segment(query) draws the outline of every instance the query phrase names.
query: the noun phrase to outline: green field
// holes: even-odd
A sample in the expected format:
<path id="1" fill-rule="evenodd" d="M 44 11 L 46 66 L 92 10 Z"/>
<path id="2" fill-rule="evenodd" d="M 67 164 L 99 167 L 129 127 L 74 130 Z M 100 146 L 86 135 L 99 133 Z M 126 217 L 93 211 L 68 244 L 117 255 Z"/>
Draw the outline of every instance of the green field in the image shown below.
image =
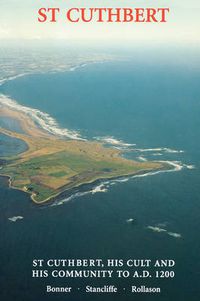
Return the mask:
<path id="1" fill-rule="evenodd" d="M 133 174 L 143 170 L 153 169 L 161 167 L 154 163 L 140 163 L 127 160 L 121 158 L 120 159 L 95 160 L 87 155 L 78 155 L 70 153 L 66 151 L 62 151 L 49 155 L 45 155 L 37 157 L 24 161 L 17 160 L 13 163 L 5 165 L 1 173 L 6 174 L 10 176 L 12 180 L 12 185 L 17 188 L 21 189 L 33 194 L 35 201 L 40 202 L 45 200 L 67 189 L 69 189 L 82 184 L 92 182 L 98 179 L 105 178 L 110 178 Z"/>

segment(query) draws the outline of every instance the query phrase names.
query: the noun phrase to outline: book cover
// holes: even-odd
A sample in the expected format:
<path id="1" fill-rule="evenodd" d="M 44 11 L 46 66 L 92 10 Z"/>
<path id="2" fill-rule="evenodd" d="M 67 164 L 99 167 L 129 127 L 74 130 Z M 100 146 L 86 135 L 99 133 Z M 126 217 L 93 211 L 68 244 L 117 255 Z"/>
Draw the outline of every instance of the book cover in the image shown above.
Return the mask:
<path id="1" fill-rule="evenodd" d="M 113 301 L 200 301 L 199 277 L 200 183 L 199 163 L 200 105 L 200 42 L 199 38 L 200 24 L 199 14 L 200 4 L 195 0 L 156 0 L 93 0 L 20 0 L 0 0 L 0 39 L 0 243 L 0 299 L 4 301 Z"/>

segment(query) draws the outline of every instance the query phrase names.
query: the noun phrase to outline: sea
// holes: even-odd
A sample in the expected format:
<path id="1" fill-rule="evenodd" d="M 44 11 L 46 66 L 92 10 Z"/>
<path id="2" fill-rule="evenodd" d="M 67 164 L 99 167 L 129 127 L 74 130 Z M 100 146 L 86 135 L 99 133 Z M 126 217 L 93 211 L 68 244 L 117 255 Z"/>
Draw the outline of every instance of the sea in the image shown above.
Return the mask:
<path id="1" fill-rule="evenodd" d="M 128 57 L 124 60 L 116 60 L 85 65 L 70 71 L 27 75 L 5 82 L 0 88 L 0 93 L 7 96 L 13 106 L 21 106 L 29 111 L 30 118 L 37 115 L 47 127 L 68 138 L 77 139 L 97 140 L 123 151 L 123 156 L 140 161 L 151 160 L 170 161 L 175 168 L 170 172 L 154 173 L 116 180 L 98 182 L 78 189 L 51 204 L 40 206 L 33 204 L 28 194 L 8 187 L 8 178 L 0 177 L 0 255 L 1 261 L 0 284 L 1 300 L 12 301 L 58 300 L 63 301 L 110 301 L 114 300 L 133 301 L 200 301 L 199 281 L 200 277 L 200 261 L 199 257 L 200 247 L 200 191 L 199 187 L 200 179 L 200 102 L 199 67 L 187 60 L 171 60 L 170 55 L 167 59 L 161 59 L 145 60 Z M 175 271 L 174 277 L 154 278 L 113 277 L 109 278 L 75 278 L 32 277 L 33 259 L 70 259 L 121 259 L 125 261 L 129 259 L 148 259 L 153 260 L 170 259 L 175 261 L 175 267 L 158 267 L 159 271 Z M 1 156 L 25 151 L 26 145 L 16 139 L 1 136 L 0 147 Z M 118 289 L 118 293 L 85 293 L 85 285 L 94 286 L 115 285 Z M 161 287 L 161 293 L 131 293 L 131 286 L 143 286 L 150 287 Z M 72 293 L 46 293 L 46 285 L 55 286 L 72 286 Z M 18 127 L 14 122 L 1 118 L 1 123 L 8 127 Z M 135 268 L 117 267 L 113 270 L 128 270 L 132 273 Z M 155 268 L 144 268 L 153 273 Z"/>

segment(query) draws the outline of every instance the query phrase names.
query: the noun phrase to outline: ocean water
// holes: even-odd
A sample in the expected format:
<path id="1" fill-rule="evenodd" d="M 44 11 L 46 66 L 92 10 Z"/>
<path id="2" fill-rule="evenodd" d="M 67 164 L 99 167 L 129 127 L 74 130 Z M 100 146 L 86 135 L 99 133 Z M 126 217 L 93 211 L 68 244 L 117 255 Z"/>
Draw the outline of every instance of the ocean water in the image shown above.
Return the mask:
<path id="1" fill-rule="evenodd" d="M 2 134 L 0 134 L 0 156 L 3 157 L 12 156 L 18 154 L 19 154 L 27 150 L 27 146 L 25 142 L 21 141 L 21 140 L 16 138 L 12 138 L 6 135 Z"/>
<path id="2" fill-rule="evenodd" d="M 60 127 L 78 131 L 81 137 L 88 139 L 103 139 L 117 147 L 130 147 L 125 144 L 136 144 L 137 151 L 130 152 L 127 156 L 143 160 L 148 159 L 178 161 L 183 168 L 179 171 L 159 174 L 116 182 L 106 183 L 95 191 L 93 186 L 77 192 L 74 197 L 68 197 L 53 206 L 34 206 L 27 194 L 8 188 L 6 178 L 0 178 L 0 219 L 1 227 L 0 246 L 1 266 L 0 283 L 5 283 L 1 291 L 4 300 L 11 301 L 53 300 L 86 301 L 101 300 L 105 301 L 120 300 L 200 301 L 199 280 L 200 263 L 199 258 L 200 242 L 199 238 L 200 224 L 200 197 L 199 191 L 200 175 L 199 171 L 200 163 L 199 155 L 200 143 L 200 104 L 199 71 L 192 67 L 170 64 L 139 64 L 130 62 L 117 62 L 89 65 L 71 72 L 25 76 L 6 83 L 0 87 L 0 92 L 9 96 L 20 104 L 47 113 L 56 120 Z M 31 279 L 31 263 L 34 258 L 126 258 L 174 259 L 176 263 L 174 279 L 113 279 L 109 280 L 89 279 L 82 280 L 54 279 Z M 47 284 L 64 286 L 71 285 L 83 289 L 85 284 L 97 286 L 105 284 L 117 285 L 120 290 L 119 295 L 105 294 L 95 295 L 75 292 L 71 295 L 47 294 L 45 288 Z M 160 295 L 141 294 L 136 296 L 129 292 L 132 285 L 160 286 L 162 291 Z M 166 228 L 166 232 L 154 232 L 148 226 Z M 24 218 L 14 223 L 7 219 L 13 216 L 23 216 Z M 136 224 L 132 225 L 126 221 L 131 218 L 136 219 Z M 181 237 L 172 236 L 167 233 L 178 233 Z M 123 293 L 123 286 L 128 290 Z"/>

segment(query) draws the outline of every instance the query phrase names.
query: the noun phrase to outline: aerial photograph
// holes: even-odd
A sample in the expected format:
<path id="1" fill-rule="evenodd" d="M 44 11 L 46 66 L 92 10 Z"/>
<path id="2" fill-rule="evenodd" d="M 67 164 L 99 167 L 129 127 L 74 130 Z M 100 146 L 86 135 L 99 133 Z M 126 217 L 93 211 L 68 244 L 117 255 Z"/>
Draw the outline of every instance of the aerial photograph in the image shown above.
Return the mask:
<path id="1" fill-rule="evenodd" d="M 200 301 L 199 279 L 200 263 L 199 259 L 200 241 L 200 150 L 200 22 L 199 17 L 200 5 L 197 1 L 175 0 L 171 4 L 166 1 L 127 1 L 85 0 L 54 1 L 12 0 L 1 0 L 2 15 L 0 22 L 0 298 L 4 301 L 63 301 Z M 114 8 L 135 7 L 141 17 L 141 7 L 147 8 L 147 15 L 153 8 L 164 7 L 166 20 L 156 21 L 151 12 L 153 22 L 145 21 L 140 23 L 120 21 L 113 22 L 95 20 L 95 15 L 88 23 L 80 18 L 76 23 L 69 20 L 78 16 L 79 8 L 88 8 Z M 59 7 L 59 15 L 50 14 L 45 7 Z M 69 16 L 69 8 L 74 8 L 75 14 Z"/>

